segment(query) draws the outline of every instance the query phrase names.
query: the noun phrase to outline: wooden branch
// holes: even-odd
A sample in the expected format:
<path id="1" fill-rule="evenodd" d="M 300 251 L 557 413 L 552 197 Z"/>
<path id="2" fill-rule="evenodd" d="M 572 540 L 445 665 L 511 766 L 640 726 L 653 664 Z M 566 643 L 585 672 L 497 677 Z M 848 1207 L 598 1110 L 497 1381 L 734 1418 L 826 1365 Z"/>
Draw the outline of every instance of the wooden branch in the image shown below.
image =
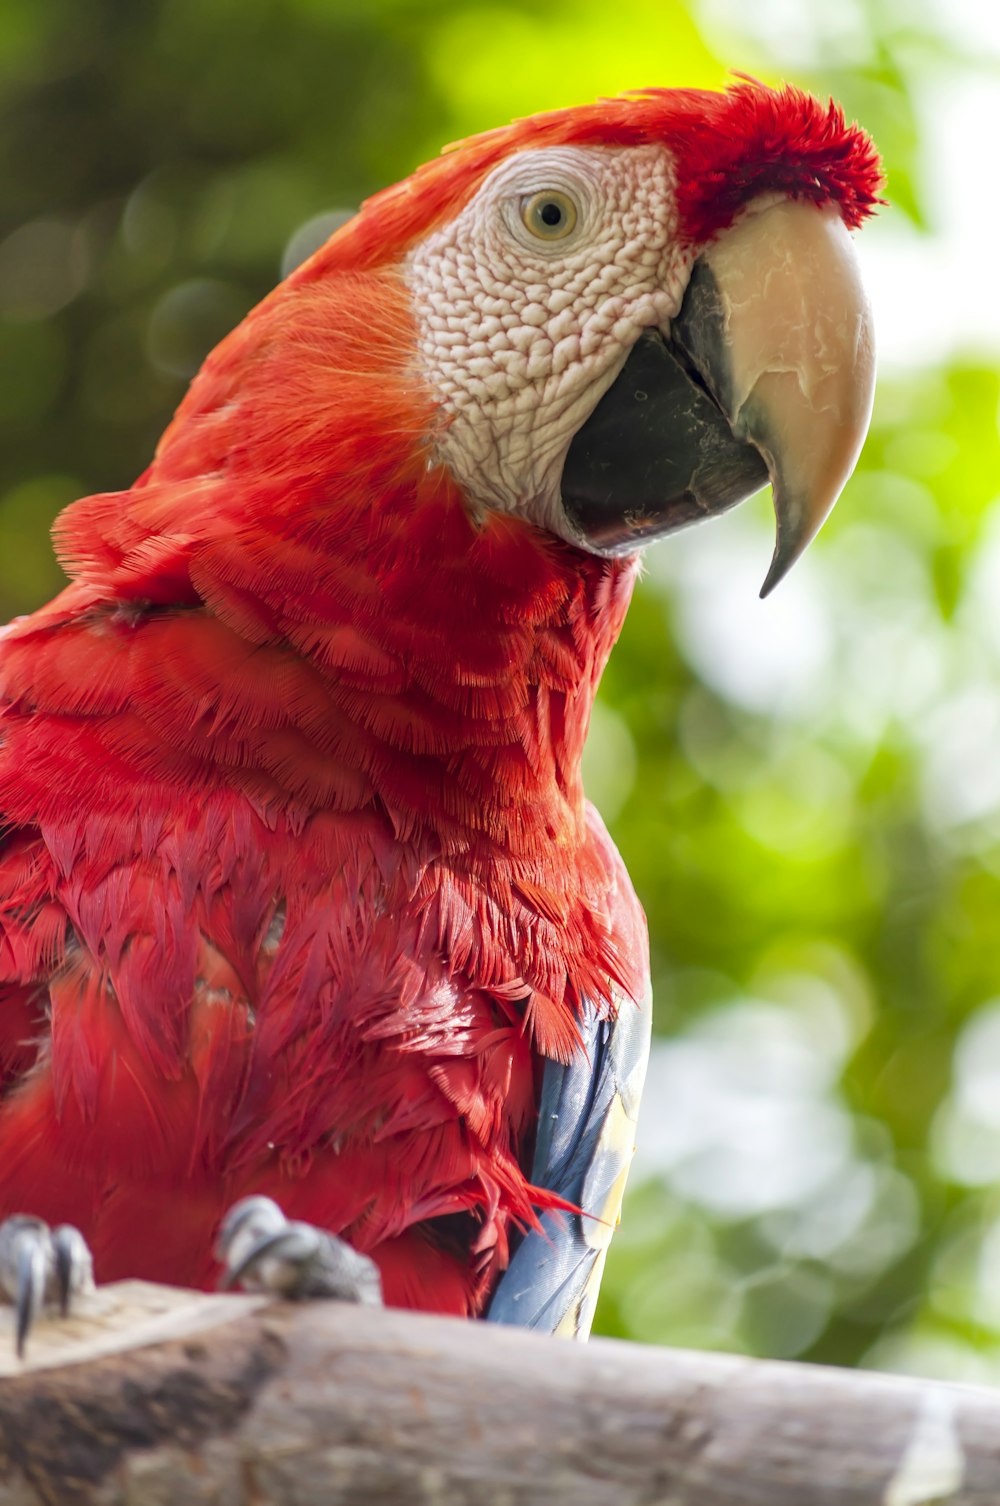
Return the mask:
<path id="1" fill-rule="evenodd" d="M 353 1506 L 734 1506 L 997 1506 L 1000 1501 L 1000 1394 L 983 1389 L 598 1341 L 584 1347 L 504 1328 L 330 1303 L 293 1307 L 245 1297 L 213 1297 L 137 1283 L 102 1289 L 86 1313 L 65 1324 L 47 1323 L 33 1336 L 27 1363 L 13 1361 L 9 1333 L 0 1329 L 0 1506 Z"/>

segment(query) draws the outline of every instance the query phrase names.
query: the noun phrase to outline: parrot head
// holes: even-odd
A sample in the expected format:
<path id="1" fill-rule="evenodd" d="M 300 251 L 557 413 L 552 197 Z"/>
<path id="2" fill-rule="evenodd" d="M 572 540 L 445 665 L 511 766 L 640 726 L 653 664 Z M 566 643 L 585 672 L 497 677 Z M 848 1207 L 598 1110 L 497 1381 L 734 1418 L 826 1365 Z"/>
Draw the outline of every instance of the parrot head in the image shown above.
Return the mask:
<path id="1" fill-rule="evenodd" d="M 622 556 L 662 534 L 733 505 L 771 480 L 778 539 L 762 595 L 777 582 L 816 532 L 852 471 L 868 428 L 875 379 L 872 325 L 850 235 L 879 202 L 880 167 L 873 143 L 839 110 L 790 87 L 776 92 L 747 79 L 725 91 L 655 90 L 531 118 L 466 141 L 376 198 L 299 274 L 308 281 L 346 267 L 396 266 L 415 322 L 416 370 L 436 409 L 432 454 L 461 485 L 473 516 L 513 513 L 596 556 Z"/>
<path id="2" fill-rule="evenodd" d="M 880 201 L 881 170 L 874 144 L 840 109 L 789 86 L 776 91 L 745 78 L 723 92 L 662 88 L 539 115 L 464 141 L 373 198 L 210 354 L 159 445 L 153 464 L 126 498 L 85 498 L 59 520 L 56 541 L 68 570 L 126 595 L 173 599 L 200 537 L 254 525 L 253 496 L 267 513 L 319 505 L 334 553 L 351 552 L 351 530 L 397 526 L 402 491 L 442 494 L 431 474 L 460 495 L 466 522 L 498 539 L 503 515 L 599 559 L 631 556 L 649 540 L 735 504 L 771 480 L 778 538 L 764 592 L 773 587 L 816 532 L 854 468 L 870 418 L 874 378 L 872 324 L 850 237 Z"/>
<path id="3" fill-rule="evenodd" d="M 279 693 L 280 677 L 235 696 L 197 757 L 236 765 L 270 803 L 352 809 L 380 800 L 401 832 L 433 824 L 436 840 L 465 853 L 488 841 L 540 864 L 552 842 L 581 842 L 587 818 L 579 765 L 597 683 L 624 619 L 643 544 L 734 503 L 772 481 L 778 540 L 765 590 L 779 579 L 819 527 L 854 466 L 869 419 L 874 368 L 870 320 L 850 237 L 878 202 L 881 174 L 873 143 L 837 109 L 796 90 L 740 81 L 724 92 L 656 90 L 533 117 L 465 141 L 373 198 L 208 355 L 145 472 L 128 491 L 81 498 L 56 521 L 56 544 L 73 585 L 51 609 L 58 615 L 199 608 L 219 625 L 220 643 L 237 659 L 252 644 L 294 655 L 298 701 Z M 203 659 L 175 665 L 177 684 L 202 683 L 211 699 L 221 669 Z M 219 751 L 237 708 L 261 733 Z"/>

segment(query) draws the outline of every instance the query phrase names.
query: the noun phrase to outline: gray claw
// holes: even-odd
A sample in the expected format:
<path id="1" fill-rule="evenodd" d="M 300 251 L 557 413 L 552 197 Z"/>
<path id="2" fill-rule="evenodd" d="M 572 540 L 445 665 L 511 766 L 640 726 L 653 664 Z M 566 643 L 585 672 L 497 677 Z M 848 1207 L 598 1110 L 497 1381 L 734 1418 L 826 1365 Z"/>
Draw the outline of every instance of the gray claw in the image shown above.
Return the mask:
<path id="1" fill-rule="evenodd" d="M 27 1337 L 44 1306 L 57 1305 L 64 1316 L 68 1313 L 73 1296 L 93 1288 L 93 1267 L 90 1252 L 80 1232 L 72 1226 L 62 1225 L 53 1232 L 42 1219 L 22 1214 L 12 1216 L 0 1224 L 0 1291 L 15 1307 L 16 1353 L 23 1359 Z"/>
<path id="2" fill-rule="evenodd" d="M 272 1199 L 262 1196 L 250 1196 L 239 1201 L 228 1210 L 220 1227 L 215 1250 L 216 1257 L 226 1268 L 222 1283 L 227 1289 L 239 1279 L 246 1252 L 253 1250 L 260 1239 L 284 1229 L 288 1222 L 279 1207 Z"/>
<path id="3" fill-rule="evenodd" d="M 375 1263 L 335 1236 L 306 1223 L 288 1220 L 275 1202 L 261 1195 L 243 1199 L 229 1210 L 221 1227 L 215 1253 L 224 1267 L 223 1289 L 238 1283 L 245 1289 L 296 1299 L 329 1297 L 369 1305 L 382 1306 L 381 1278 Z"/>
<path id="4" fill-rule="evenodd" d="M 92 1255 L 80 1231 L 73 1226 L 64 1224 L 59 1226 L 52 1232 L 51 1241 L 54 1254 L 56 1291 L 61 1315 L 67 1317 L 74 1295 L 92 1290 L 94 1286 Z"/>
<path id="5" fill-rule="evenodd" d="M 23 1358 L 28 1332 L 35 1322 L 43 1304 L 47 1282 L 50 1257 L 49 1230 L 41 1221 L 25 1219 L 24 1226 L 15 1232 L 13 1255 L 16 1273 L 14 1291 L 8 1294 L 15 1298 L 16 1324 L 16 1351 L 18 1358 Z"/>

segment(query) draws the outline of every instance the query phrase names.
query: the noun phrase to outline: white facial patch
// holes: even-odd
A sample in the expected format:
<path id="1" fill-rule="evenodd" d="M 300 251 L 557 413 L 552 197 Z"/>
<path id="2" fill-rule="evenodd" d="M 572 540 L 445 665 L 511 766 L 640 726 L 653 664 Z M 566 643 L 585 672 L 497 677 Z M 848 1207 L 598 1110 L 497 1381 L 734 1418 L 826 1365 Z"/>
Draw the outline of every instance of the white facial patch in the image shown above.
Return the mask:
<path id="1" fill-rule="evenodd" d="M 643 328 L 666 329 L 680 306 L 694 253 L 677 248 L 673 165 L 664 147 L 640 147 L 549 148 L 515 154 L 496 169 L 452 222 L 435 231 L 410 252 L 405 271 L 417 319 L 420 375 L 437 397 L 442 417 L 434 458 L 445 463 L 476 505 L 516 513 L 569 538 L 558 491 L 568 444 L 617 375 Z"/>

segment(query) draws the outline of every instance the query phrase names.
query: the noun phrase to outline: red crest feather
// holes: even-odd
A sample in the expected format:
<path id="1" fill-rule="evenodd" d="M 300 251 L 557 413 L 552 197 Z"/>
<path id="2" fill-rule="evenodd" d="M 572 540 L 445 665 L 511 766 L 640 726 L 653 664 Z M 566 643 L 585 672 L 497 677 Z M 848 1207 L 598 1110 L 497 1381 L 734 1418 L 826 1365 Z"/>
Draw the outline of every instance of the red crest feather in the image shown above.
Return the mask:
<path id="1" fill-rule="evenodd" d="M 369 267 L 399 260 L 411 244 L 457 212 L 494 168 L 513 153 L 530 148 L 563 145 L 622 147 L 663 143 L 677 159 L 681 234 L 691 243 L 701 243 L 728 225 L 745 202 L 761 193 L 775 191 L 821 203 L 836 202 L 849 228 L 857 228 L 882 201 L 883 174 L 875 145 L 861 126 L 846 121 L 842 108 L 789 85 L 776 90 L 743 76 L 723 92 L 682 89 L 648 89 L 578 107 L 539 114 L 456 143 L 400 183 L 380 192 L 294 276 L 308 279 L 348 267 Z"/>

